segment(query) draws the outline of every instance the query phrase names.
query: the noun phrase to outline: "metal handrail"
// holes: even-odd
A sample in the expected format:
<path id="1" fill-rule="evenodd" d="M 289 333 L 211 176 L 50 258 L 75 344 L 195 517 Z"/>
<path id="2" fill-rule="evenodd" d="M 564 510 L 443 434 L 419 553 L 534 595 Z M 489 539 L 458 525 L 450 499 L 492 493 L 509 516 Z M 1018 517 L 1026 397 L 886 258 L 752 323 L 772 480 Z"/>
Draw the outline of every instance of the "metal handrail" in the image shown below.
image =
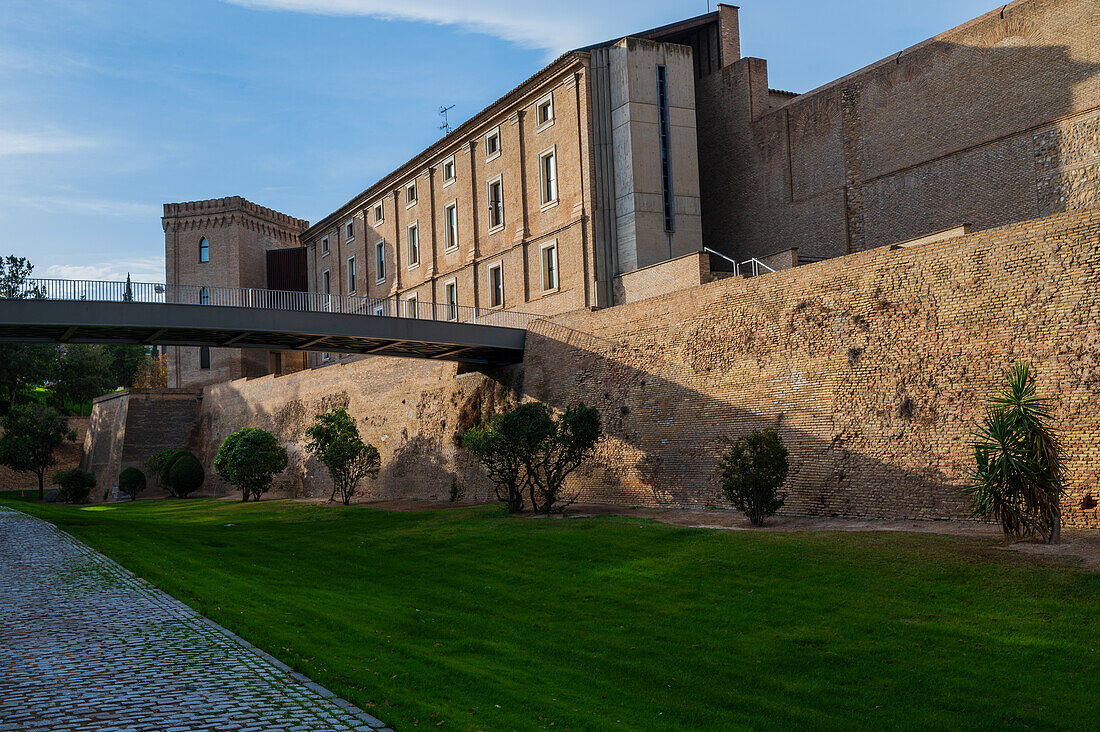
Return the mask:
<path id="1" fill-rule="evenodd" d="M 422 302 L 414 300 L 247 288 L 115 281 L 46 279 L 28 279 L 17 292 L 0 292 L 0 299 L 16 299 L 39 298 L 53 300 L 152 303 L 257 308 L 301 312 L 337 313 L 373 316 L 415 318 L 523 329 L 542 316 L 497 308 L 491 309 L 446 303 Z"/>
<path id="2" fill-rule="evenodd" d="M 703 247 L 703 251 L 727 261 L 734 265 L 734 271 L 736 275 L 742 275 L 743 268 L 748 267 L 751 273 L 747 276 L 758 276 L 762 270 L 768 272 L 778 271 L 757 258 L 753 258 L 740 262 L 708 247 Z"/>

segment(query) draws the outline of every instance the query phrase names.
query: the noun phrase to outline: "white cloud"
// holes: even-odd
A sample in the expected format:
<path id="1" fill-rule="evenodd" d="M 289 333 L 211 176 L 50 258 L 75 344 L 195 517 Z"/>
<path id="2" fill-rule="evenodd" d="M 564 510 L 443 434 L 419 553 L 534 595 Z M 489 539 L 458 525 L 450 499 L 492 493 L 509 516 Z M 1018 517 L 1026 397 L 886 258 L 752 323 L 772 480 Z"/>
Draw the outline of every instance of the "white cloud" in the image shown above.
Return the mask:
<path id="1" fill-rule="evenodd" d="M 158 220 L 163 212 L 162 206 L 140 202 L 84 197 L 30 196 L 0 196 L 0 200 L 13 207 L 29 208 L 52 213 L 59 213 L 93 215 L 134 220 Z"/>
<path id="2" fill-rule="evenodd" d="M 492 35 L 527 47 L 559 52 L 601 41 L 615 34 L 642 30 L 654 24 L 654 19 L 668 15 L 668 5 L 660 0 L 637 0 L 630 5 L 628 15 L 624 19 L 624 8 L 617 3 L 588 0 L 558 0 L 554 2 L 527 0 L 405 0 L 397 4 L 390 0 L 225 0 L 233 4 L 249 8 L 344 16 L 368 16 L 386 20 L 400 20 L 458 26 L 471 31 Z"/>
<path id="3" fill-rule="evenodd" d="M 88 280 L 124 281 L 128 273 L 134 282 L 163 282 L 165 275 L 164 258 L 151 257 L 122 260 L 101 264 L 74 264 L 52 265 L 46 268 L 43 276 L 47 278 Z"/>
<path id="4" fill-rule="evenodd" d="M 61 154 L 84 150 L 100 146 L 100 142 L 94 139 L 61 132 L 20 132 L 8 130 L 0 130 L 0 157 L 19 155 L 44 155 Z"/>

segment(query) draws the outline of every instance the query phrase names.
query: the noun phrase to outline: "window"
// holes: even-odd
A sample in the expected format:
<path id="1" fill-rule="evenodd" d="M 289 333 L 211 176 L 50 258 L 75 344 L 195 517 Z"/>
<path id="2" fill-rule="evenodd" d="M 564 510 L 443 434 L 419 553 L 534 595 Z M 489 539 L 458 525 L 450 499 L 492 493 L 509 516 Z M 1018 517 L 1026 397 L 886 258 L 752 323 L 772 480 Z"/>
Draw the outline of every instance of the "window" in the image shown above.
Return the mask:
<path id="1" fill-rule="evenodd" d="M 458 247 L 457 207 L 457 200 L 446 206 L 444 210 L 444 218 L 445 250 L 452 250 Z"/>
<path id="2" fill-rule="evenodd" d="M 345 241 L 348 242 L 352 241 L 354 238 L 354 222 L 350 219 L 345 225 Z"/>
<path id="3" fill-rule="evenodd" d="M 454 278 L 444 283 L 446 314 L 447 320 L 458 320 L 457 288 L 457 283 Z"/>
<path id="4" fill-rule="evenodd" d="M 666 67 L 658 64 L 657 69 L 658 99 L 658 127 L 660 146 L 662 186 L 662 196 L 665 232 L 674 232 L 674 205 L 671 176 L 670 127 Z"/>
<path id="5" fill-rule="evenodd" d="M 376 280 L 380 283 L 385 281 L 386 277 L 385 254 L 385 245 L 384 241 L 378 241 L 375 246 L 376 262 Z"/>
<path id="6" fill-rule="evenodd" d="M 553 124 L 554 119 L 553 96 L 552 93 L 539 100 L 536 104 L 536 118 L 537 130 L 541 130 Z"/>
<path id="7" fill-rule="evenodd" d="M 503 271 L 502 263 L 498 263 L 488 268 L 489 290 L 489 303 L 490 307 L 499 307 L 504 305 L 504 294 Z"/>
<path id="8" fill-rule="evenodd" d="M 324 270 L 322 274 L 322 293 L 326 295 L 331 294 L 331 287 L 330 270 Z"/>
<path id="9" fill-rule="evenodd" d="M 384 316 L 385 312 L 385 305 L 382 303 L 377 303 L 372 306 L 372 314 L 376 316 Z"/>
<path id="10" fill-rule="evenodd" d="M 557 202 L 558 196 L 556 162 L 556 153 L 554 147 L 539 156 L 540 200 L 542 206 L 547 207 Z"/>
<path id="11" fill-rule="evenodd" d="M 200 369 L 210 369 L 210 347 L 204 346 L 199 348 Z"/>
<path id="12" fill-rule="evenodd" d="M 417 185 L 415 180 L 407 184 L 405 188 L 405 200 L 407 208 L 417 203 L 418 198 L 417 195 Z"/>
<path id="13" fill-rule="evenodd" d="M 327 362 L 330 360 L 331 354 L 327 352 L 322 352 L 321 357 L 321 361 L 323 362 Z"/>
<path id="14" fill-rule="evenodd" d="M 454 182 L 456 177 L 456 169 L 454 155 L 443 162 L 442 167 L 442 175 L 443 185 L 446 186 Z"/>
<path id="15" fill-rule="evenodd" d="M 348 289 L 349 293 L 356 293 L 356 265 L 354 256 L 347 259 L 347 269 Z"/>
<path id="16" fill-rule="evenodd" d="M 205 287 L 201 287 L 199 293 L 199 304 L 204 305 L 208 305 L 210 302 L 210 294 L 209 290 Z"/>
<path id="17" fill-rule="evenodd" d="M 558 269 L 557 242 L 552 242 L 541 246 L 542 287 L 543 291 L 557 290 L 559 284 Z"/>
<path id="18" fill-rule="evenodd" d="M 419 266 L 419 248 L 418 225 L 414 223 L 408 226 L 407 233 L 407 250 L 408 268 L 412 269 Z"/>
<path id="19" fill-rule="evenodd" d="M 498 127 L 488 133 L 485 138 L 486 160 L 490 160 L 494 159 L 500 155 L 501 149 L 500 129 Z"/>
<path id="20" fill-rule="evenodd" d="M 327 256 L 329 253 L 329 239 L 327 236 L 322 238 L 320 244 L 322 256 Z"/>
<path id="21" fill-rule="evenodd" d="M 488 183 L 488 221 L 490 231 L 504 227 L 503 195 L 502 188 L 502 178 L 498 177 L 497 179 Z"/>
<path id="22" fill-rule="evenodd" d="M 205 237 L 202 237 L 199 244 L 199 260 L 202 264 L 210 261 L 209 243 Z"/>
<path id="23" fill-rule="evenodd" d="M 381 224 L 384 220 L 384 210 L 382 202 L 379 202 L 374 205 L 373 210 L 373 219 L 375 224 Z"/>
<path id="24" fill-rule="evenodd" d="M 419 318 L 418 300 L 418 296 L 416 293 L 407 296 L 405 306 L 405 317 L 412 318 Z"/>

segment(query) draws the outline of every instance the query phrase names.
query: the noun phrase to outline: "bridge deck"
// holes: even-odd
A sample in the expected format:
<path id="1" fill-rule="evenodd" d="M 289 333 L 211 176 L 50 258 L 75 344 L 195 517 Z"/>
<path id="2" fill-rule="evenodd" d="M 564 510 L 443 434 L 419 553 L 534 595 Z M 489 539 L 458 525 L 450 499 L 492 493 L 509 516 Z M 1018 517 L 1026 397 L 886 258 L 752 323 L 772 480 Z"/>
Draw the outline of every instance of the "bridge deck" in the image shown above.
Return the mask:
<path id="1" fill-rule="evenodd" d="M 445 360 L 477 364 L 500 365 L 522 361 L 526 332 L 523 328 L 408 317 L 231 306 L 125 301 L 37 299 L 0 299 L 0 341 L 80 342 L 249 348 L 371 354 Z"/>

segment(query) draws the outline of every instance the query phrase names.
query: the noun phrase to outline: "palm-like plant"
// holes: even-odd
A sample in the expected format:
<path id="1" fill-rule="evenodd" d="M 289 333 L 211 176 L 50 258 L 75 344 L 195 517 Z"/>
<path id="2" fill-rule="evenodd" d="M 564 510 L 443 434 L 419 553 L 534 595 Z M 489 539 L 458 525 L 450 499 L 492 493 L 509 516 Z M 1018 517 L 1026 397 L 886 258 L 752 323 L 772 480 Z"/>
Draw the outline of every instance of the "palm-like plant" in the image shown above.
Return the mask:
<path id="1" fill-rule="evenodd" d="M 1060 501 L 1063 490 L 1062 448 L 1057 432 L 1051 425 L 1052 411 L 1050 400 L 1037 396 L 1035 382 L 1029 364 L 1020 362 L 1007 372 L 1004 391 L 990 399 L 985 420 L 979 427 L 974 443 L 975 465 L 967 492 L 973 497 L 975 514 L 998 519 L 1006 536 L 1025 536 L 1039 534 L 1049 543 L 1057 542 L 1060 532 Z"/>

